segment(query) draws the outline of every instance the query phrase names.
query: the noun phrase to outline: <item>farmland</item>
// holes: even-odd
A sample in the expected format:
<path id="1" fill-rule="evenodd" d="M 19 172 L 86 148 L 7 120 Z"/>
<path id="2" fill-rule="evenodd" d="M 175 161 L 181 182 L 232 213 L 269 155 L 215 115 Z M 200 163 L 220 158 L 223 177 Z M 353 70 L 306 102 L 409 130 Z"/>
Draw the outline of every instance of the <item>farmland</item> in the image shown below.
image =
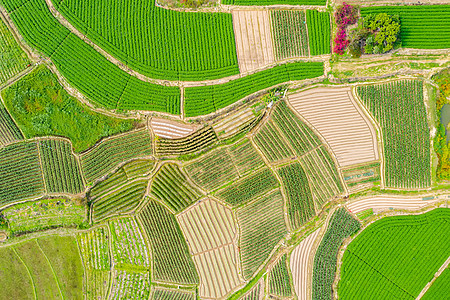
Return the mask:
<path id="1" fill-rule="evenodd" d="M 423 100 L 423 82 L 418 80 L 405 80 L 379 85 L 362 86 L 357 88 L 358 94 L 364 103 L 383 129 L 383 139 L 385 159 L 385 167 L 386 185 L 391 187 L 414 188 L 420 188 L 427 187 L 431 185 L 429 126 L 427 122 L 425 106 Z M 405 132 L 403 128 L 409 128 Z"/>
<path id="2" fill-rule="evenodd" d="M 450 84 L 445 75 L 449 72 L 448 5 L 437 4 L 440 0 L 427 0 L 419 5 L 408 0 L 356 1 L 292 0 L 0 0 L 0 286 L 0 299 L 150 299 L 154 300 L 369 299 L 445 299 L 449 275 L 449 182 L 444 175 L 450 171 Z"/>
<path id="3" fill-rule="evenodd" d="M 397 298 L 416 298 L 422 289 L 433 277 L 435 273 L 448 258 L 450 251 L 448 242 L 449 236 L 448 219 L 450 215 L 448 209 L 436 209 L 428 213 L 417 215 L 388 217 L 374 223 L 367 228 L 350 243 L 344 255 L 338 292 L 340 298 L 350 294 L 355 296 L 363 294 L 373 299 L 384 299 L 387 293 L 397 295 Z M 386 286 L 384 292 L 380 293 L 380 286 Z M 354 269 L 362 265 L 368 266 Z"/>
<path id="4" fill-rule="evenodd" d="M 4 20 L 0 20 L 0 50 L 2 54 L 2 58 L 0 61 L 0 84 L 5 82 L 12 77 L 22 71 L 26 68 L 29 61 L 26 55 L 19 46 L 3 21 Z"/>
<path id="5" fill-rule="evenodd" d="M 359 230 L 360 226 L 359 222 L 352 217 L 344 208 L 338 208 L 333 214 L 326 232 L 320 244 L 317 249 L 314 260 L 314 264 L 312 286 L 312 295 L 313 299 L 332 299 L 332 286 L 336 268 L 338 250 L 344 240 Z"/>

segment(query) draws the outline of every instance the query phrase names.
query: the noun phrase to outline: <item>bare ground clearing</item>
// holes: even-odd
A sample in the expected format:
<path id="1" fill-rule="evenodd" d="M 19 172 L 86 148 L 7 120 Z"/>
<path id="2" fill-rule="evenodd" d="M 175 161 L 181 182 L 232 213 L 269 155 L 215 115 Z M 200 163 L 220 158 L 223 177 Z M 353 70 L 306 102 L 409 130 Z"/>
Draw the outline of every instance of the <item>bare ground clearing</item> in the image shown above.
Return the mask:
<path id="1" fill-rule="evenodd" d="M 156 118 L 152 118 L 150 121 L 150 126 L 153 131 L 155 135 L 163 138 L 174 139 L 186 137 L 191 134 L 200 127 L 190 124 L 178 122 L 172 120 Z"/>
<path id="2" fill-rule="evenodd" d="M 342 167 L 367 162 L 378 160 L 379 158 L 376 132 L 372 124 L 355 101 L 350 88 L 346 87 L 335 88 L 319 87 L 289 95 L 288 100 L 295 110 L 300 114 L 323 136 L 335 155 L 340 166 Z"/>

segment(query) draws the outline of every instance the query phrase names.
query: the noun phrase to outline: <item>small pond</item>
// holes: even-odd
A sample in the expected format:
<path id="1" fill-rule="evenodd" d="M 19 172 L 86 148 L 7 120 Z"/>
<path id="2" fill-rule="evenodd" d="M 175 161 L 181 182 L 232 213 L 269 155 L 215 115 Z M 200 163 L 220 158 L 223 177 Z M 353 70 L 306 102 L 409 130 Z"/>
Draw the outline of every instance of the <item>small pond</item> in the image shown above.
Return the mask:
<path id="1" fill-rule="evenodd" d="M 446 104 L 442 107 L 441 112 L 441 116 L 440 120 L 442 124 L 446 127 L 446 131 L 447 141 L 448 143 L 450 140 L 450 130 L 448 129 L 448 125 L 450 122 L 450 104 Z"/>

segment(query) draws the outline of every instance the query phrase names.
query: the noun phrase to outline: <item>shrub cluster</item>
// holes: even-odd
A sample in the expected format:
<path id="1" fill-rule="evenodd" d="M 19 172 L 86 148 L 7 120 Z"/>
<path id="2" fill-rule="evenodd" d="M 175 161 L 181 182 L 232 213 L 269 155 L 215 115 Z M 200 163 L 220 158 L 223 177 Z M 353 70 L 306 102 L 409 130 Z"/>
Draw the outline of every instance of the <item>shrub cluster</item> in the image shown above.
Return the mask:
<path id="1" fill-rule="evenodd" d="M 334 40 L 334 45 L 333 52 L 340 55 L 344 54 L 344 50 L 346 49 L 350 42 L 347 38 L 346 29 L 348 25 L 352 25 L 356 23 L 358 19 L 357 10 L 356 8 L 344 2 L 343 5 L 338 7 L 335 13 L 335 21 L 338 26 L 337 34 Z"/>

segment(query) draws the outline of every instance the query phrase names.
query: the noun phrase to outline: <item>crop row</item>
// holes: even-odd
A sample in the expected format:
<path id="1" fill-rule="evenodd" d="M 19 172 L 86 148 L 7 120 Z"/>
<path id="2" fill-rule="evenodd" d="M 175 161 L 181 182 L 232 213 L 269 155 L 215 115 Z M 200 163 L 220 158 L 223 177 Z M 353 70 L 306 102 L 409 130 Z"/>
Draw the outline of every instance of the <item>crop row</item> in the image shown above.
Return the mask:
<path id="1" fill-rule="evenodd" d="M 277 60 L 280 60 L 291 57 L 307 56 L 309 55 L 305 13 L 303 10 L 273 10 L 271 13 L 271 17 L 273 33 L 274 46 Z"/>
<path id="2" fill-rule="evenodd" d="M 209 126 L 205 126 L 205 127 L 184 138 L 176 139 L 170 139 L 160 138 L 156 140 L 156 154 L 159 156 L 176 156 L 195 153 L 200 151 L 210 146 L 217 141 L 217 137 L 213 129 Z"/>
<path id="3" fill-rule="evenodd" d="M 0 61 L 0 84 L 5 82 L 12 77 L 20 72 L 25 69 L 29 61 L 26 55 L 22 50 L 7 27 L 1 19 L 0 22 L 0 53 L 2 53 L 2 58 Z"/>
<path id="4" fill-rule="evenodd" d="M 98 45 L 129 67 L 151 78 L 187 81 L 203 80 L 219 78 L 239 73 L 231 14 L 216 12 L 212 13 L 200 12 L 195 14 L 170 10 L 155 6 L 155 2 L 146 0 L 138 3 L 132 0 L 117 1 L 111 0 L 96 1 L 82 0 L 55 1 L 58 10 L 79 30 Z M 97 13 L 102 10 L 102 14 Z"/>
<path id="5" fill-rule="evenodd" d="M 52 59 L 57 68 L 69 83 L 98 105 L 111 109 L 133 109 L 159 111 L 175 114 L 180 114 L 180 90 L 176 87 L 168 87 L 142 81 L 128 74 L 112 63 L 82 40 L 73 34 L 53 17 L 44 0 L 31 0 L 24 3 L 17 3 L 13 0 L 4 0 L 3 3 L 9 12 L 12 19 L 26 42 Z"/>
<path id="6" fill-rule="evenodd" d="M 277 128 L 273 120 L 269 120 L 262 126 L 258 132 L 254 137 L 255 142 L 269 162 L 274 162 L 288 158 L 294 156 L 294 154 L 288 145 L 288 143 L 283 139 L 283 135 Z"/>
<path id="7" fill-rule="evenodd" d="M 36 142 L 19 142 L 0 149 L 0 205 L 1 205 L 34 197 L 41 195 L 45 192 L 41 168 L 38 155 L 38 147 Z"/>
<path id="8" fill-rule="evenodd" d="M 366 106 L 380 125 L 382 130 L 384 151 L 386 185 L 390 187 L 407 188 L 421 188 L 430 186 L 431 182 L 430 149 L 430 143 L 429 139 L 430 133 L 423 96 L 423 82 L 418 80 L 404 80 L 383 84 L 357 87 L 357 92 Z"/>
<path id="9" fill-rule="evenodd" d="M 345 208 L 338 208 L 332 216 L 325 234 L 320 244 L 317 249 L 314 259 L 312 295 L 312 299 L 333 299 L 332 286 L 335 276 L 337 261 L 337 256 L 339 248 L 345 239 L 360 229 L 360 223 L 351 216 Z"/>
<path id="10" fill-rule="evenodd" d="M 92 182 L 108 173 L 118 166 L 119 164 L 135 158 L 153 155 L 152 154 L 152 143 L 150 135 L 147 129 L 143 129 L 117 136 L 103 141 L 87 152 L 83 153 L 81 157 L 81 163 L 87 182 Z"/>
<path id="11" fill-rule="evenodd" d="M 248 139 L 245 139 L 233 145 L 228 148 L 231 157 L 241 177 L 242 176 L 254 170 L 262 167 L 265 165 L 263 160 L 251 143 Z"/>
<path id="12" fill-rule="evenodd" d="M 108 240 L 107 230 L 102 227 L 98 227 L 100 228 L 90 230 L 85 232 L 82 232 L 77 235 L 77 238 L 82 259 L 86 269 L 99 270 L 110 270 L 110 262 Z"/>
<path id="13" fill-rule="evenodd" d="M 150 194 L 152 195 L 166 204 L 175 212 L 180 212 L 195 201 L 200 198 L 200 192 L 188 182 L 187 178 L 181 171 L 177 164 L 170 163 L 165 163 L 160 169 L 154 178 L 151 185 Z"/>
<path id="14" fill-rule="evenodd" d="M 0 146 L 13 142 L 18 141 L 23 139 L 23 136 L 21 132 L 10 115 L 9 113 L 0 101 Z M 1 43 L 1 39 L 0 37 L 0 41 Z"/>
<path id="15" fill-rule="evenodd" d="M 315 133 L 303 122 L 299 118 L 287 105 L 285 101 L 279 103 L 274 111 L 272 117 L 274 122 L 280 130 L 280 131 L 285 137 L 294 151 L 297 156 L 300 156 L 313 149 L 321 144 L 321 142 Z"/>
<path id="16" fill-rule="evenodd" d="M 132 161 L 123 166 L 123 169 L 128 179 L 133 179 L 137 177 L 145 176 L 151 172 L 155 164 L 156 163 L 152 160 L 148 159 L 142 159 L 138 160 Z"/>
<path id="17" fill-rule="evenodd" d="M 355 295 L 358 299 L 364 294 L 364 298 L 377 299 L 386 299 L 386 294 L 380 294 L 380 286 L 383 282 L 376 275 L 381 274 L 389 280 L 389 284 L 394 286 L 392 290 L 400 290 L 404 298 L 412 299 L 417 298 L 422 290 L 448 258 L 450 251 L 450 211 L 445 208 L 438 208 L 424 214 L 399 216 L 384 218 L 370 225 L 348 245 L 344 255 L 340 282 L 338 288 L 339 298 L 344 298 L 348 295 Z M 358 267 L 362 263 L 371 267 L 367 269 L 359 271 Z"/>
<path id="18" fill-rule="evenodd" d="M 146 247 L 145 241 L 136 221 L 132 218 L 120 218 L 109 223 L 112 236 L 111 244 L 112 248 L 112 256 L 116 264 L 130 264 L 147 267 L 150 265 L 149 252 Z"/>
<path id="19" fill-rule="evenodd" d="M 386 13 L 392 15 L 399 15 L 401 25 L 400 38 L 402 42 L 402 46 L 407 48 L 430 49 L 441 49 L 450 47 L 450 28 L 449 24 L 450 16 L 450 5 L 421 5 L 419 6 L 393 6 L 365 7 L 361 8 L 361 16 L 372 14 Z"/>
<path id="20" fill-rule="evenodd" d="M 310 55 L 316 55 L 329 54 L 331 50 L 331 37 L 330 14 L 327 12 L 321 12 L 314 10 L 307 10 L 306 17 L 308 32 L 309 43 Z"/>
<path id="21" fill-rule="evenodd" d="M 301 162 L 304 169 L 309 178 L 309 182 L 314 200 L 318 209 L 320 209 L 323 204 L 331 198 L 344 191 L 343 185 L 342 185 L 337 168 L 326 148 L 323 145 L 302 157 Z"/>
<path id="22" fill-rule="evenodd" d="M 287 265 L 287 256 L 288 255 L 284 254 L 270 272 L 269 275 L 269 294 L 284 297 L 292 297 L 292 292 L 291 285 L 289 273 Z"/>
<path id="23" fill-rule="evenodd" d="M 286 234 L 287 230 L 284 218 L 284 202 L 281 194 L 278 190 L 246 205 L 237 211 L 237 217 L 240 228 L 240 252 L 244 279 L 250 279 L 254 273 L 267 258 L 276 245 Z"/>
<path id="24" fill-rule="evenodd" d="M 232 104 L 241 99 L 251 94 L 276 85 L 287 82 L 300 80 L 322 76 L 324 71 L 322 62 L 295 62 L 276 66 L 269 69 L 221 84 L 186 88 L 185 91 L 185 116 L 192 117 L 208 114 Z"/>
<path id="25" fill-rule="evenodd" d="M 151 299 L 154 300 L 195 300 L 196 298 L 195 294 L 194 292 L 190 292 L 177 289 L 177 290 L 173 289 L 161 288 L 157 287 L 153 289 L 152 290 L 152 294 Z"/>
<path id="26" fill-rule="evenodd" d="M 69 142 L 62 140 L 49 139 L 39 141 L 39 149 L 41 156 L 42 166 L 46 187 L 48 193 L 63 193 L 78 194 L 84 190 L 84 186 L 81 173 L 80 168 L 76 159 L 72 153 L 72 146 Z"/>
<path id="27" fill-rule="evenodd" d="M 294 163 L 282 167 L 277 170 L 278 175 L 280 176 L 283 188 L 287 197 L 286 204 L 290 222 L 293 229 L 297 229 L 315 215 L 314 203 L 307 177 L 300 163 Z"/>
<path id="28" fill-rule="evenodd" d="M 239 178 L 239 175 L 231 157 L 226 148 L 220 148 L 202 156 L 200 159 L 185 166 L 187 172 L 190 176 L 198 185 L 207 190 L 213 190 L 219 188 L 228 182 Z"/>
<path id="29" fill-rule="evenodd" d="M 119 300 L 124 299 L 149 299 L 150 290 L 149 273 L 130 272 L 121 270 L 115 270 L 114 275 L 113 282 L 111 292 L 109 299 L 115 299 Z"/>
<path id="30" fill-rule="evenodd" d="M 147 236 L 149 240 L 152 253 L 152 280 L 184 284 L 198 284 L 199 278 L 193 261 L 190 255 L 188 247 L 181 230 L 174 216 L 166 209 L 151 198 L 145 208 L 140 212 L 138 216 L 142 223 Z"/>
<path id="31" fill-rule="evenodd" d="M 235 182 L 219 191 L 215 195 L 217 197 L 234 206 L 238 206 L 243 204 L 250 200 L 262 195 L 269 191 L 274 189 L 279 186 L 279 182 L 269 168 L 264 168 L 259 170 L 254 173 L 247 176 L 240 180 Z"/>

